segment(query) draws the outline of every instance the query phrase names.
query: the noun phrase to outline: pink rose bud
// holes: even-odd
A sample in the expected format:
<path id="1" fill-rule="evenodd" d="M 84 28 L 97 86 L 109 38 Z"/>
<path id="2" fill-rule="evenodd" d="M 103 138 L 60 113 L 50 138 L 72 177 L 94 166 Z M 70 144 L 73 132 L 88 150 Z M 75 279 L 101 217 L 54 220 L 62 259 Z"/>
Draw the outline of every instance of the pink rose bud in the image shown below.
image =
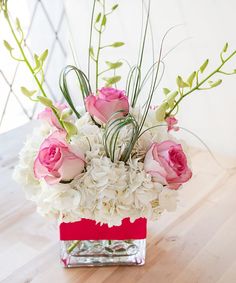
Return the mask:
<path id="1" fill-rule="evenodd" d="M 63 129 L 54 113 L 53 112 L 51 108 L 47 107 L 46 107 L 43 111 L 38 114 L 38 119 L 46 120 L 50 125 L 63 130 Z M 57 103 L 56 106 L 61 112 L 65 109 L 68 108 L 65 104 L 61 104 Z"/>
<path id="2" fill-rule="evenodd" d="M 70 147 L 70 145 L 65 141 L 66 133 L 61 131 L 56 131 L 46 139 L 44 141 L 41 146 L 37 157 L 34 163 L 34 174 L 37 179 L 43 179 L 49 184 L 55 184 L 61 181 L 70 181 L 80 174 L 84 169 L 85 163 L 83 154 L 78 152 L 74 153 Z"/>
<path id="3" fill-rule="evenodd" d="M 126 116 L 129 112 L 129 104 L 127 96 L 126 96 L 124 91 L 122 91 L 112 88 L 105 88 L 105 87 L 100 90 L 99 89 L 99 94 L 97 96 L 91 95 L 87 97 L 85 101 L 87 110 L 90 114 L 92 117 L 97 118 L 100 122 L 105 123 L 106 123 L 112 118 L 118 118 L 124 116 Z M 114 115 L 117 111 L 121 111 L 121 112 Z"/>
<path id="4" fill-rule="evenodd" d="M 192 173 L 188 166 L 187 161 L 186 155 L 184 153 L 181 145 L 169 140 L 163 142 L 159 144 L 154 142 L 151 147 L 148 151 L 145 158 L 144 163 L 144 170 L 152 176 L 156 182 L 159 182 L 164 185 L 167 185 L 169 189 L 177 190 L 181 185 L 181 184 L 186 182 L 192 177 Z"/>
<path id="5" fill-rule="evenodd" d="M 166 120 L 166 121 L 168 125 L 168 132 L 172 130 L 177 131 L 179 130 L 179 127 L 175 126 L 178 122 L 178 120 L 173 116 L 169 116 L 171 117 L 167 117 Z"/>

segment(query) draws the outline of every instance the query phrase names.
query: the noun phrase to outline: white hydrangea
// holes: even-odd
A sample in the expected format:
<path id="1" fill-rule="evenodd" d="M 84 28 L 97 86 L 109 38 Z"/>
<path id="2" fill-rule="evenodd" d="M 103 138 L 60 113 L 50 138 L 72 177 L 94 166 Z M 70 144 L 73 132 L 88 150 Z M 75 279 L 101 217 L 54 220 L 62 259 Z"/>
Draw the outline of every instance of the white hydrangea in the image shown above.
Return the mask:
<path id="1" fill-rule="evenodd" d="M 24 146 L 19 154 L 19 161 L 13 173 L 13 177 L 17 182 L 21 184 L 24 189 L 27 198 L 31 200 L 36 201 L 41 190 L 40 182 L 35 178 L 33 169 L 34 165 L 34 161 L 38 153 L 40 146 L 43 141 L 50 133 L 52 129 L 46 122 L 43 122 L 41 126 L 34 129 L 33 133 L 27 138 Z"/>
<path id="2" fill-rule="evenodd" d="M 143 168 L 142 158 L 153 141 L 161 141 L 169 138 L 165 127 L 159 127 L 146 132 L 141 137 L 134 150 L 135 156 L 126 164 L 120 161 L 113 162 L 106 156 L 103 143 L 103 137 L 104 129 L 94 124 L 89 115 L 86 113 L 74 123 L 78 129 L 78 134 L 71 139 L 71 146 L 74 151 L 78 150 L 84 152 L 86 159 L 86 171 L 78 178 L 67 184 L 48 185 L 45 181 L 38 181 L 34 176 L 33 165 L 42 141 L 54 130 L 45 122 L 40 128 L 35 129 L 32 135 L 27 140 L 24 147 L 20 153 L 20 158 L 19 163 L 15 170 L 14 177 L 24 187 L 27 197 L 37 203 L 38 212 L 47 217 L 54 217 L 60 221 L 69 222 L 77 221 L 82 218 L 92 219 L 102 223 L 108 223 L 108 225 L 120 225 L 123 218 L 130 217 L 132 221 L 141 217 L 145 217 L 150 220 L 157 219 L 164 210 L 172 211 L 176 206 L 176 192 L 164 188 L 161 184 L 153 182 L 150 175 L 145 172 Z M 125 145 L 129 143 L 132 132 L 129 126 L 122 128 L 117 142 L 118 148 L 122 150 Z M 144 128 L 144 130 L 155 125 L 155 121 L 150 113 Z M 137 118 L 139 111 L 137 108 L 135 114 Z"/>
<path id="3" fill-rule="evenodd" d="M 45 182 L 41 180 L 41 191 L 36 201 L 39 213 L 45 216 L 51 217 L 55 217 L 61 221 L 65 219 L 68 221 L 74 221 L 78 219 L 78 216 L 73 217 L 73 214 L 77 212 L 78 207 L 80 206 L 80 202 L 81 198 L 80 193 L 76 190 L 72 188 L 70 184 L 63 184 L 49 185 Z"/>

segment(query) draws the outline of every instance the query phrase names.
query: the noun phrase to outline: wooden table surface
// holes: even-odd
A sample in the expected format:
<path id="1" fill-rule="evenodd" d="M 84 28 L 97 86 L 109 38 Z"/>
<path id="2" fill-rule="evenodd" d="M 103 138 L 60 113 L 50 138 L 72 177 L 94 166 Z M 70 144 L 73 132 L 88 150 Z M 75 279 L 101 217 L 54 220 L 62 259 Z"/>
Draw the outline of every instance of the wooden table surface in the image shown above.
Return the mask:
<path id="1" fill-rule="evenodd" d="M 27 282 L 40 283 L 66 283 L 72 282 L 95 283 L 105 282 L 114 283 L 118 282 L 127 283 L 137 282 L 150 283 L 236 283 L 236 169 L 224 170 L 218 166 L 207 152 L 195 149 L 191 149 L 192 163 L 194 174 L 192 179 L 180 193 L 180 202 L 177 212 L 165 214 L 157 223 L 149 223 L 147 246 L 146 264 L 141 267 L 110 267 L 63 269 L 59 262 L 59 254 L 58 233 L 55 223 L 43 218 L 36 213 L 34 204 L 26 200 L 21 189 L 11 178 L 12 172 L 17 160 L 17 155 L 23 143 L 26 134 L 32 130 L 32 123 L 0 136 L 0 250 L 0 282 L 19 283 Z M 236 160 L 230 160 L 226 158 L 220 158 L 223 165 L 230 167 L 236 164 Z"/>

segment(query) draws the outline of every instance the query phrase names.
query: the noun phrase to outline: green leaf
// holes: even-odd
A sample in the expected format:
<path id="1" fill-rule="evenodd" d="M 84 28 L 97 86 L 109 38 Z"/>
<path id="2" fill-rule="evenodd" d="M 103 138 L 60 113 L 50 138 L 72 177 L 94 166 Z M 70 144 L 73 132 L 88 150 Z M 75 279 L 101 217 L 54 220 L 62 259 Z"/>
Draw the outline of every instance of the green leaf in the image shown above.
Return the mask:
<path id="1" fill-rule="evenodd" d="M 167 102 L 165 102 L 159 106 L 156 111 L 156 118 L 158 122 L 163 122 L 165 118 L 166 112 L 166 111 L 168 108 L 169 107 Z"/>
<path id="2" fill-rule="evenodd" d="M 106 25 L 107 19 L 106 15 L 104 15 L 102 20 L 101 25 L 104 26 Z"/>
<path id="3" fill-rule="evenodd" d="M 179 88 L 184 88 L 190 86 L 185 82 L 184 82 L 181 76 L 179 76 L 176 78 L 176 82 Z"/>
<path id="4" fill-rule="evenodd" d="M 104 78 L 102 79 L 106 81 L 106 86 L 109 86 L 115 84 L 121 80 L 121 76 L 114 76 L 110 78 Z"/>
<path id="5" fill-rule="evenodd" d="M 200 70 L 200 72 L 203 73 L 207 66 L 209 62 L 209 59 L 208 59 L 201 65 Z"/>
<path id="6" fill-rule="evenodd" d="M 126 44 L 123 42 L 116 42 L 112 44 L 111 47 L 118 48 L 116 47 L 120 47 Z"/>
<path id="7" fill-rule="evenodd" d="M 41 63 L 43 64 L 46 59 L 48 55 L 48 49 L 47 49 L 38 57 L 40 58 L 38 58 Z"/>
<path id="8" fill-rule="evenodd" d="M 191 88 L 194 80 L 196 76 L 196 71 L 195 71 L 188 77 L 187 82 L 190 88 Z"/>
<path id="9" fill-rule="evenodd" d="M 119 68 L 124 64 L 121 62 L 117 62 L 113 63 L 108 61 L 106 61 L 106 63 L 110 69 L 115 69 Z"/>
<path id="10" fill-rule="evenodd" d="M 37 98 L 39 101 L 40 102 L 44 105 L 48 107 L 52 107 L 53 105 L 53 103 L 49 98 L 41 96 L 37 96 Z"/>
<path id="11" fill-rule="evenodd" d="M 116 4 L 112 7 L 112 11 L 116 10 L 117 9 L 119 5 L 117 4 Z"/>
<path id="12" fill-rule="evenodd" d="M 69 122 L 65 121 L 63 121 L 63 125 L 65 128 L 68 134 L 68 138 L 69 138 L 74 135 L 76 135 L 78 131 L 76 126 L 73 124 Z"/>
<path id="13" fill-rule="evenodd" d="M 215 82 L 211 82 L 211 80 L 209 83 L 212 88 L 219 86 L 222 82 L 222 80 L 220 79 Z"/>
<path id="14" fill-rule="evenodd" d="M 164 95 L 168 95 L 171 91 L 167 88 L 163 88 L 163 91 Z"/>
<path id="15" fill-rule="evenodd" d="M 100 12 L 97 16 L 96 20 L 95 21 L 97 24 L 100 20 L 101 18 L 101 14 Z"/>
<path id="16" fill-rule="evenodd" d="M 3 42 L 6 49 L 10 52 L 13 52 L 11 51 L 15 48 L 11 47 L 11 46 L 5 39 Z"/>
<path id="17" fill-rule="evenodd" d="M 21 91 L 24 95 L 28 97 L 32 97 L 37 91 L 35 90 L 31 91 L 29 90 L 25 87 L 21 87 Z"/>
<path id="18" fill-rule="evenodd" d="M 224 46 L 224 47 L 222 51 L 223 53 L 227 52 L 228 48 L 228 44 L 227 42 Z"/>

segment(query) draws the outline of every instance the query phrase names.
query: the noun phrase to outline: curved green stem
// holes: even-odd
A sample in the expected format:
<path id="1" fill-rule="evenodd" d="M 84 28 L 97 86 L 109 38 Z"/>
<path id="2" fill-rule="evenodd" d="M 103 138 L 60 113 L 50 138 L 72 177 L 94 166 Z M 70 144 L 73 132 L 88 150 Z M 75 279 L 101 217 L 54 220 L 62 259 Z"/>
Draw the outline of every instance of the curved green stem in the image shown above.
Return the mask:
<path id="1" fill-rule="evenodd" d="M 92 13 L 90 27 L 90 31 L 89 44 L 88 59 L 88 80 L 90 80 L 90 57 L 91 59 L 90 53 L 90 49 L 92 46 L 91 47 L 92 42 L 93 30 L 93 24 L 95 9 L 96 4 L 96 0 L 94 0 L 93 4 Z"/>
<path id="2" fill-rule="evenodd" d="M 82 241 L 78 240 L 76 241 L 75 241 L 71 244 L 67 250 L 68 253 L 70 254 L 78 245 L 78 244 Z"/>
<path id="3" fill-rule="evenodd" d="M 231 73 L 223 71 L 219 71 L 219 73 L 226 75 L 231 75 L 235 74 L 235 72 L 231 72 Z"/>
<path id="4" fill-rule="evenodd" d="M 98 75 L 99 76 L 100 76 L 105 73 L 113 69 L 111 68 L 109 68 L 105 70 L 100 72 Z"/>

